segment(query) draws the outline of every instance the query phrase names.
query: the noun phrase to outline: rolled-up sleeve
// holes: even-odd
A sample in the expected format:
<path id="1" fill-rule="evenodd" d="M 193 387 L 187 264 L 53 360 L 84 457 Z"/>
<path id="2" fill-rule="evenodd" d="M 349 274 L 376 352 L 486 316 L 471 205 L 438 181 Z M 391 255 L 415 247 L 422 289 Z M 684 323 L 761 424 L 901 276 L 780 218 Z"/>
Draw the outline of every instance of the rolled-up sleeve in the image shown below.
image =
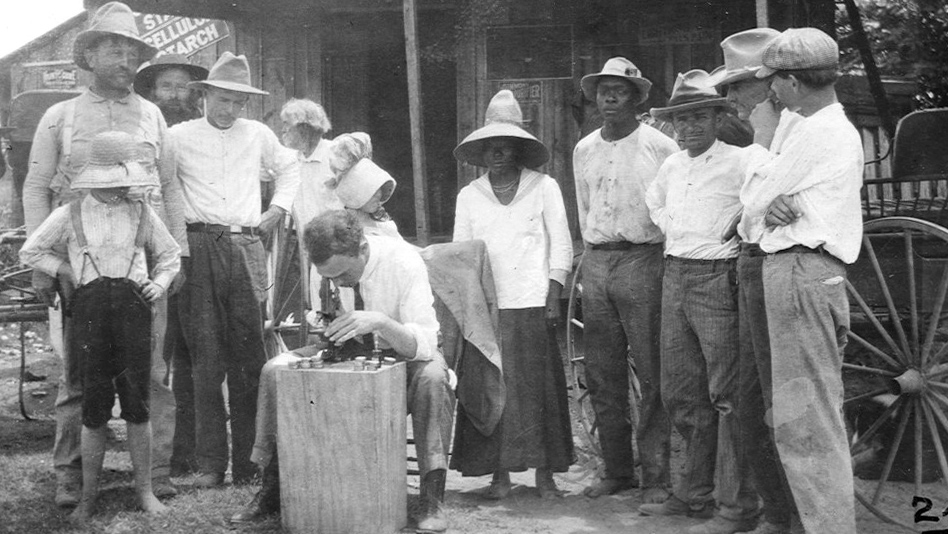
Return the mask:
<path id="1" fill-rule="evenodd" d="M 62 265 L 68 261 L 65 257 L 55 252 L 53 247 L 66 243 L 69 220 L 69 205 L 59 207 L 30 235 L 19 252 L 20 261 L 26 265 L 55 277 Z"/>
<path id="2" fill-rule="evenodd" d="M 549 237 L 549 278 L 563 285 L 572 266 L 572 243 L 564 203 L 560 189 L 555 180 L 551 178 L 545 180 L 543 192 L 543 214 L 544 224 Z"/>
<path id="3" fill-rule="evenodd" d="M 296 152 L 281 145 L 275 134 L 268 128 L 264 128 L 263 137 L 265 141 L 264 158 L 264 165 L 267 173 L 275 183 L 275 190 L 270 205 L 275 205 L 289 212 L 291 209 L 300 185 L 300 163 Z"/>
<path id="4" fill-rule="evenodd" d="M 412 359 L 419 360 L 429 360 L 434 359 L 438 350 L 438 334 L 440 327 L 436 317 L 433 305 L 434 301 L 425 265 L 422 259 L 418 255 L 417 262 L 413 261 L 403 269 L 400 278 L 404 280 L 403 289 L 399 305 L 400 323 L 411 331 L 416 342 L 416 353 Z"/>

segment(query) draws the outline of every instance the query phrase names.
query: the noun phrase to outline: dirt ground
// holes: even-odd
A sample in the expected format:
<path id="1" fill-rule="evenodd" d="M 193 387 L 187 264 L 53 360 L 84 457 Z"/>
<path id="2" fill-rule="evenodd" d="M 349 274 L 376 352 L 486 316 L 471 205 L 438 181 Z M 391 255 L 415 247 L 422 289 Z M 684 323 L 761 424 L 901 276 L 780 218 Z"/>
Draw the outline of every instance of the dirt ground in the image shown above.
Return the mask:
<path id="1" fill-rule="evenodd" d="M 463 478 L 453 471 L 448 474 L 446 503 L 453 533 L 537 533 L 560 534 L 601 533 L 678 534 L 699 521 L 681 518 L 654 518 L 641 516 L 636 509 L 641 502 L 638 489 L 614 496 L 591 500 L 582 496 L 582 489 L 595 480 L 598 462 L 581 440 L 577 439 L 578 461 L 569 472 L 555 476 L 560 488 L 566 492 L 564 498 L 553 501 L 540 500 L 533 489 L 533 472 L 513 474 L 514 490 L 508 499 L 500 502 L 485 501 L 478 494 L 489 484 L 489 477 Z M 19 454 L 25 451 L 48 451 L 50 461 L 53 436 L 52 409 L 60 365 L 45 340 L 45 324 L 37 325 L 24 330 L 28 382 L 24 383 L 25 410 L 38 421 L 23 422 L 18 403 L 20 352 L 19 324 L 0 324 L 0 456 Z M 911 484 L 899 483 L 888 485 L 882 499 L 886 509 L 903 522 L 912 524 L 915 512 L 921 505 L 913 506 L 914 489 Z M 860 534 L 887 534 L 907 531 L 884 523 L 857 503 L 857 519 Z M 948 504 L 948 492 L 943 482 L 924 485 L 920 496 L 932 499 L 934 507 L 931 512 L 939 514 Z M 680 440 L 676 440 L 673 455 L 673 470 L 680 464 Z M 923 523 L 926 530 L 948 527 L 948 517 L 939 523 Z M 417 477 L 409 477 L 409 493 L 417 493 Z M 230 528 L 219 525 L 199 532 L 227 532 Z M 5 480 L 4 484 L 30 484 L 34 482 Z M 868 491 L 872 486 L 857 480 L 858 485 Z M 18 532 L 16 525 L 3 525 L 11 532 Z M 251 492 L 246 488 L 233 488 L 233 492 Z M 47 478 L 50 495 L 52 501 L 52 486 Z"/>

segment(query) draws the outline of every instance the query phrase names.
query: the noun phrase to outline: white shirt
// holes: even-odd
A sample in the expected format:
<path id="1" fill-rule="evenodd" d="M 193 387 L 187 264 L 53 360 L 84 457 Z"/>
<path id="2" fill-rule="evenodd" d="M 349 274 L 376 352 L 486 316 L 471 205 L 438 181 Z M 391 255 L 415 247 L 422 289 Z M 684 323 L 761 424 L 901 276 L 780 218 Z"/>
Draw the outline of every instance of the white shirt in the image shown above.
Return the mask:
<path id="1" fill-rule="evenodd" d="M 435 314 L 433 294 L 429 283 L 427 269 L 422 258 L 412 246 L 403 240 L 388 237 L 368 235 L 364 236 L 369 246 L 369 258 L 359 282 L 365 310 L 381 312 L 409 329 L 412 333 L 417 345 L 415 360 L 434 360 L 438 353 L 438 334 L 440 327 Z M 392 348 L 386 340 L 380 339 L 381 348 Z"/>
<path id="2" fill-rule="evenodd" d="M 662 243 L 662 233 L 650 218 L 645 201 L 646 192 L 654 179 L 660 166 L 668 156 L 680 150 L 676 142 L 651 126 L 640 124 L 630 135 L 615 141 L 606 141 L 601 134 L 601 128 L 581 139 L 574 149 L 573 160 L 579 222 L 584 241 L 593 244 L 621 241 L 637 243 Z"/>
<path id="3" fill-rule="evenodd" d="M 769 151 L 761 146 L 753 143 L 744 150 L 753 151 L 752 158 L 756 161 L 766 160 L 776 155 L 780 154 L 782 146 L 791 131 L 803 117 L 800 115 L 785 108 L 783 109 L 770 146 Z M 748 243 L 758 243 L 765 229 L 764 217 L 751 217 L 744 211 L 737 229 L 741 240 Z M 750 177 L 745 174 L 745 181 Z"/>
<path id="4" fill-rule="evenodd" d="M 326 182 L 334 177 L 330 168 L 329 161 L 331 142 L 322 138 L 311 154 L 307 157 L 298 152 L 297 156 L 300 162 L 300 186 L 292 207 L 295 221 L 297 228 L 301 230 L 313 218 L 328 211 L 343 209 L 344 205 L 339 199 L 334 190 L 329 188 Z"/>
<path id="5" fill-rule="evenodd" d="M 860 202 L 864 157 L 860 136 L 845 115 L 841 104 L 836 102 L 801 120 L 783 143 L 780 154 L 748 169 L 749 176 L 740 194 L 747 213 L 753 217 L 763 217 L 771 202 L 781 194 L 792 195 L 803 214 L 801 218 L 786 226 L 768 227 L 760 239 L 761 250 L 771 253 L 786 249 L 798 244 L 813 248 L 821 247 L 846 263 L 854 263 L 861 247 L 862 219 Z"/>
<path id="6" fill-rule="evenodd" d="M 738 241 L 736 236 L 723 244 L 721 239 L 730 223 L 742 211 L 739 194 L 747 163 L 747 154 L 740 148 L 716 140 L 709 149 L 696 157 L 689 157 L 687 150 L 668 156 L 648 191 L 646 200 L 652 219 L 665 235 L 665 255 L 691 259 L 712 260 L 732 258 L 738 256 Z"/>
<path id="7" fill-rule="evenodd" d="M 508 206 L 501 204 L 493 193 L 487 173 L 462 189 L 458 194 L 453 241 L 479 239 L 485 242 L 495 284 L 499 309 L 520 309 L 545 306 L 551 278 L 563 285 L 572 264 L 572 246 L 562 194 L 556 181 L 550 177 L 533 170 L 523 169 L 516 194 Z"/>
<path id="8" fill-rule="evenodd" d="M 261 181 L 276 181 L 275 191 L 270 204 L 290 211 L 299 188 L 299 163 L 295 152 L 282 146 L 273 132 L 264 123 L 240 118 L 228 129 L 222 130 L 211 125 L 205 117 L 176 125 L 169 130 L 173 151 L 176 175 L 181 183 L 185 201 L 184 211 L 185 221 L 258 227 L 261 220 Z"/>

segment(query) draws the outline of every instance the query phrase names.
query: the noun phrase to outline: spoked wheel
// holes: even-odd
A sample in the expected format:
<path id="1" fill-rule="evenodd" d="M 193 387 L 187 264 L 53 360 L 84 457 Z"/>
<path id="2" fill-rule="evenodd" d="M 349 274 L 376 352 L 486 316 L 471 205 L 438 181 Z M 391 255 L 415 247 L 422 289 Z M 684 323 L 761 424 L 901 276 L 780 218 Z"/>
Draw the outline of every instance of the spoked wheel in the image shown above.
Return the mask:
<path id="1" fill-rule="evenodd" d="M 296 233 L 293 228 L 292 217 L 287 217 L 291 222 L 287 225 L 282 224 L 273 232 L 267 253 L 268 289 L 266 308 L 265 337 L 265 347 L 268 359 L 288 350 L 305 344 L 305 331 L 301 334 L 300 324 L 305 321 L 304 315 L 305 302 L 301 287 L 301 267 L 299 246 Z"/>
<path id="2" fill-rule="evenodd" d="M 886 490 L 901 482 L 914 483 L 914 495 L 926 495 L 921 485 L 934 483 L 938 492 L 948 495 L 948 465 L 944 444 L 948 431 L 948 311 L 945 301 L 948 290 L 948 229 L 926 221 L 905 217 L 893 217 L 869 221 L 864 226 L 863 248 L 858 262 L 850 268 L 847 286 L 851 300 L 852 324 L 843 375 L 846 392 L 844 406 L 853 435 L 851 447 L 857 477 L 856 498 L 881 519 L 914 530 L 912 520 L 915 504 L 886 498 Z"/>
<path id="3" fill-rule="evenodd" d="M 583 256 L 574 268 L 572 282 L 570 286 L 567 314 L 567 349 L 571 372 L 572 392 L 570 396 L 584 432 L 583 439 L 589 446 L 592 453 L 601 458 L 602 453 L 598 438 L 596 418 L 589 392 L 585 369 L 585 356 L 583 344 L 583 334 L 584 326 L 582 310 L 582 290 L 581 271 Z M 641 391 L 631 358 L 627 358 L 629 365 L 631 422 L 634 433 L 639 421 L 638 407 Z"/>

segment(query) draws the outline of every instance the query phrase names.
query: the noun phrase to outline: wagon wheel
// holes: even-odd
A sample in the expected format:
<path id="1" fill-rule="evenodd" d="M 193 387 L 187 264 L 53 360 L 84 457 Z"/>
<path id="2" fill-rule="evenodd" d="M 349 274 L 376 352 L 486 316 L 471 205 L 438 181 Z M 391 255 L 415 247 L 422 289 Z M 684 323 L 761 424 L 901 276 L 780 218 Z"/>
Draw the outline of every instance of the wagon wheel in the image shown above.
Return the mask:
<path id="1" fill-rule="evenodd" d="M 268 280 L 265 327 L 265 345 L 267 357 L 271 358 L 290 349 L 300 347 L 305 341 L 305 331 L 301 332 L 300 325 L 304 321 L 305 303 L 302 287 L 300 253 L 297 234 L 294 228 L 292 217 L 286 216 L 287 224 L 281 224 L 270 237 L 267 249 L 267 268 Z"/>
<path id="2" fill-rule="evenodd" d="M 909 521 L 901 520 L 909 509 L 909 503 L 897 502 L 900 513 L 888 514 L 882 509 L 887 503 L 882 494 L 897 478 L 911 476 L 916 495 L 922 495 L 923 477 L 942 476 L 941 487 L 948 482 L 948 466 L 943 443 L 948 433 L 948 310 L 944 303 L 948 287 L 948 229 L 926 221 L 905 217 L 890 217 L 870 221 L 864 224 L 863 248 L 859 261 L 850 268 L 847 284 L 852 310 L 852 325 L 843 373 L 846 392 L 844 407 L 849 413 L 871 399 L 884 401 L 876 415 L 858 425 L 850 445 L 858 475 L 859 459 L 875 447 L 880 448 L 880 438 L 888 433 L 892 440 L 881 444 L 883 463 L 874 482 L 856 482 L 856 498 L 881 519 L 914 530 Z M 898 459 L 901 469 L 893 469 Z"/>
<path id="3" fill-rule="evenodd" d="M 602 453 L 598 439 L 596 419 L 589 392 L 585 375 L 585 360 L 583 342 L 582 292 L 581 271 L 583 256 L 573 270 L 573 278 L 568 296 L 566 343 L 571 373 L 571 399 L 584 432 L 582 437 L 595 455 L 601 458 Z M 630 383 L 630 403 L 633 434 L 637 428 L 639 419 L 638 406 L 641 390 L 631 358 L 628 358 Z M 632 446 L 635 447 L 635 439 Z"/>

